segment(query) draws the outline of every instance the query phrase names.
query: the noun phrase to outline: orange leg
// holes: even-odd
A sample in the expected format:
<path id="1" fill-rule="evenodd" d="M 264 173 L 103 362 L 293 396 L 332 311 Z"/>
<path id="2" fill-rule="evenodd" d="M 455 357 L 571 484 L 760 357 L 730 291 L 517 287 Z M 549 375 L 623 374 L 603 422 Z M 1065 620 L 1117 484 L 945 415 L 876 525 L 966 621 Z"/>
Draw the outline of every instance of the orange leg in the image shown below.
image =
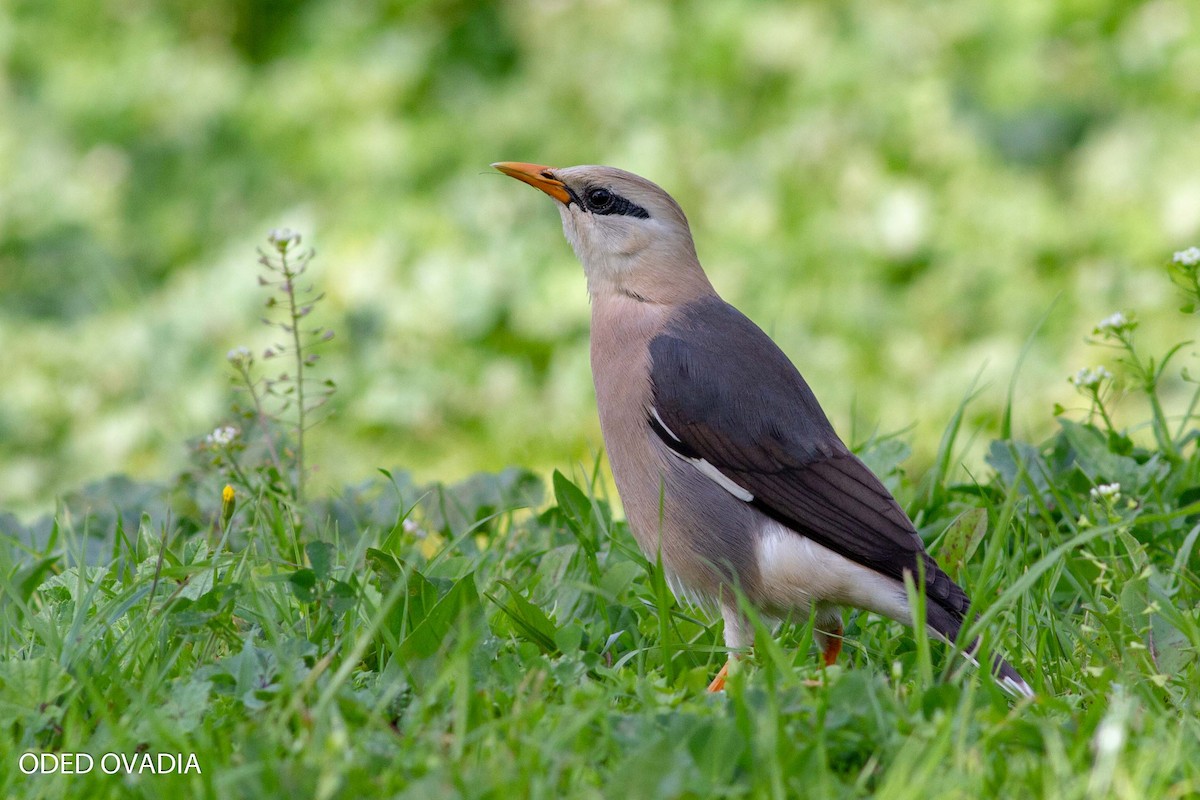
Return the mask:
<path id="1" fill-rule="evenodd" d="M 707 691 L 714 693 L 724 691 L 729 668 L 729 661 L 727 661 L 708 686 Z"/>
<path id="2" fill-rule="evenodd" d="M 831 666 L 836 663 L 842 648 L 844 629 L 840 625 L 828 634 L 823 651 L 823 662 L 826 667 Z M 731 658 L 719 671 L 707 688 L 708 692 L 714 693 L 724 691 Z"/>
<path id="3" fill-rule="evenodd" d="M 839 625 L 828 637 L 823 652 L 823 660 L 826 667 L 831 666 L 835 663 L 840 653 L 842 646 L 843 628 Z"/>

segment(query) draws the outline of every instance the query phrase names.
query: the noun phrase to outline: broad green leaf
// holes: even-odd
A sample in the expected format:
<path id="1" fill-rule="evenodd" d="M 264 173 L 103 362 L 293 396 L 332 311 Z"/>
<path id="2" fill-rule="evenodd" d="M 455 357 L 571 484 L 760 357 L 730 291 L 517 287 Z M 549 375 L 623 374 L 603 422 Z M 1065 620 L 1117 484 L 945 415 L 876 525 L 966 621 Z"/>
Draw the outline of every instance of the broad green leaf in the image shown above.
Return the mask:
<path id="1" fill-rule="evenodd" d="M 600 589 L 613 599 L 617 598 L 640 576 L 644 574 L 644 570 L 641 565 L 631 560 L 616 560 L 610 555 L 600 583 Z"/>
<path id="2" fill-rule="evenodd" d="M 320 541 L 314 541 L 307 544 L 305 548 L 312 569 L 318 579 L 323 580 L 327 579 L 331 573 L 336 548 L 332 543 Z"/>
<path id="3" fill-rule="evenodd" d="M 1006 486 L 1017 485 L 1020 495 L 1028 495 L 1028 486 L 1022 475 L 1027 475 L 1039 492 L 1043 494 L 1049 490 L 1050 469 L 1037 448 L 1027 443 L 1008 440 L 994 440 L 989 447 L 986 463 L 993 468 Z"/>
<path id="4" fill-rule="evenodd" d="M 311 602 L 316 599 L 316 590 L 317 578 L 316 573 L 311 569 L 305 568 L 292 572 L 288 577 L 288 582 L 295 596 L 303 602 Z"/>
<path id="5" fill-rule="evenodd" d="M 1152 651 L 1157 668 L 1161 673 L 1176 678 L 1183 674 L 1188 665 L 1197 659 L 1197 650 L 1187 635 L 1169 622 L 1164 615 L 1156 613 L 1151 615 L 1151 633 Z M 1200 614 L 1192 613 L 1200 620 Z"/>
<path id="6" fill-rule="evenodd" d="M 364 559 L 368 567 L 374 571 L 380 578 L 381 590 L 385 592 L 394 582 L 402 577 L 405 571 L 405 565 L 401 559 L 389 552 L 374 548 L 368 548 L 365 552 Z"/>
<path id="7" fill-rule="evenodd" d="M 572 653 L 578 651 L 581 647 L 584 631 L 577 623 L 570 623 L 558 629 L 555 634 L 554 638 L 554 642 L 560 652 L 565 653 Z"/>
<path id="8" fill-rule="evenodd" d="M 988 530 L 988 516 L 985 508 L 971 508 L 964 511 L 950 523 L 941 542 L 937 555 L 937 559 L 941 567 L 953 578 L 957 580 L 962 574 L 966 565 L 974 554 Z"/>
<path id="9" fill-rule="evenodd" d="M 458 619 L 466 612 L 479 608 L 479 599 L 473 572 L 457 581 L 447 594 L 436 603 L 401 644 L 395 656 L 402 662 L 427 658 L 437 653 L 447 641 Z"/>
<path id="10" fill-rule="evenodd" d="M 580 540 L 593 553 L 596 546 L 594 541 L 593 528 L 592 505 L 586 494 L 560 471 L 555 470 L 552 480 L 556 502 L 563 513 L 567 524 Z"/>
<path id="11" fill-rule="evenodd" d="M 421 573 L 414 569 L 410 569 L 406 587 L 406 597 L 403 601 L 410 621 L 410 627 L 414 627 L 424 620 L 439 601 L 439 593 L 436 584 L 428 579 Z"/>
<path id="12" fill-rule="evenodd" d="M 1123 493 L 1130 494 L 1134 492 L 1155 475 L 1165 471 L 1166 465 L 1153 458 L 1141 465 L 1135 459 L 1112 452 L 1108 438 L 1095 427 L 1060 418 L 1058 421 L 1062 429 L 1062 434 L 1069 446 L 1075 461 L 1093 483 L 1114 482 L 1121 484 Z"/>
<path id="13" fill-rule="evenodd" d="M 546 653 L 553 653 L 558 649 L 555 638 L 558 630 L 554 622 L 537 606 L 524 597 L 520 591 L 507 580 L 498 581 L 508 592 L 510 602 L 504 602 L 491 595 L 487 595 L 513 623 L 519 633 L 525 638 L 535 643 Z"/>
<path id="14" fill-rule="evenodd" d="M 58 555 L 40 559 L 32 564 L 18 568 L 10 583 L 17 588 L 18 597 L 23 601 L 27 601 L 42 582 L 46 573 L 51 571 L 60 558 Z"/>

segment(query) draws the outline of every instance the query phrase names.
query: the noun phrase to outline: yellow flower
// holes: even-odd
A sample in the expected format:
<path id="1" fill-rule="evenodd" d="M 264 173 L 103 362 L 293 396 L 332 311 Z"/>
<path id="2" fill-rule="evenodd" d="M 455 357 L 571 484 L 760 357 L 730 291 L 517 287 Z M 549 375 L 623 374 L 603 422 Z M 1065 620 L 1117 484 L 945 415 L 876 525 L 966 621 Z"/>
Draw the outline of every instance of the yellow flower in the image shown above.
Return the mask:
<path id="1" fill-rule="evenodd" d="M 232 486 L 227 484 L 222 491 L 222 505 L 221 518 L 223 526 L 228 524 L 234 512 L 235 506 L 235 491 Z"/>

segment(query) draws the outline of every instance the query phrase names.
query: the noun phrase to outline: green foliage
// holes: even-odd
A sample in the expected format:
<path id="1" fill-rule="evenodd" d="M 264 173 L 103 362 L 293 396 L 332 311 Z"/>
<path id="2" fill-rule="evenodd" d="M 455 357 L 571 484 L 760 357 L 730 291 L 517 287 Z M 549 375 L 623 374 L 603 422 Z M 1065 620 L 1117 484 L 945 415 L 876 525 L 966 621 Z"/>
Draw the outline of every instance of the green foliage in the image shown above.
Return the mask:
<path id="1" fill-rule="evenodd" d="M 68 796 L 84 781 L 94 796 L 367 795 L 478 797 L 1183 797 L 1200 792 L 1200 572 L 1200 456 L 1192 413 L 1139 444 L 1114 422 L 1108 376 L 1074 382 L 1092 404 L 1083 421 L 1060 416 L 1056 433 L 1040 445 L 999 439 L 990 445 L 988 478 L 955 484 L 953 458 L 968 397 L 948 425 L 937 468 L 917 486 L 900 470 L 908 448 L 894 438 L 872 439 L 863 455 L 909 506 L 940 562 L 971 590 L 979 617 L 964 635 L 1005 653 L 1039 695 L 1019 702 L 947 647 L 863 612 L 847 618 L 844 662 L 823 670 L 813 649 L 813 619 L 759 620 L 755 654 L 733 664 L 723 695 L 703 691 L 726 657 L 719 625 L 673 598 L 658 560 L 644 557 L 593 485 L 553 473 L 553 503 L 542 509 L 541 482 L 521 469 L 426 488 L 393 471 L 306 507 L 303 526 L 290 526 L 297 498 L 289 492 L 217 493 L 223 467 L 195 472 L 172 491 L 115 480 L 67 498 L 57 516 L 25 528 L 7 517 L 0 567 L 0 752 L 195 754 L 201 772 L 124 776 L 24 775 L 9 762 L 0 776 L 5 796 Z M 1127 320 L 1109 318 L 1099 328 L 1113 331 L 1153 427 L 1162 361 L 1141 360 Z M 135 514 L 127 505 L 166 493 L 180 516 Z M 116 514 L 93 511 L 106 491 Z"/>
<path id="2" fill-rule="evenodd" d="M 1197 700 L 1200 589 L 1193 557 L 1199 508 L 1170 493 L 1162 470 L 1149 475 L 1136 506 L 1099 501 L 1076 475 L 1098 476 L 1119 454 L 1091 445 L 1097 429 L 1074 423 L 1044 447 L 994 451 L 1016 453 L 977 494 L 946 487 L 951 500 L 925 527 L 943 531 L 942 556 L 962 530 L 974 546 L 954 551 L 995 641 L 1039 690 L 1039 698 L 1017 704 L 947 649 L 927 644 L 868 614 L 848 619 L 845 663 L 821 671 L 808 620 L 792 620 L 732 672 L 726 694 L 712 697 L 702 689 L 724 659 L 719 626 L 705 623 L 663 591 L 661 568 L 638 555 L 627 530 L 581 485 L 555 474 L 556 503 L 544 511 L 492 510 L 434 532 L 426 523 L 439 507 L 428 490 L 418 507 L 339 533 L 330 527 L 305 544 L 303 563 L 275 550 L 267 511 L 240 506 L 230 521 L 244 547 L 218 547 L 213 537 L 144 525 L 100 565 L 86 566 L 80 531 L 65 525 L 55 546 L 23 556 L 12 545 L 0 552 L 0 698 L 3 752 L 194 752 L 203 774 L 120 776 L 25 776 L 7 764 L 2 788 L 7 796 L 74 795 L 83 780 L 96 796 L 339 794 L 426 796 L 890 796 L 1167 797 L 1200 790 Z M 480 476 L 457 499 L 479 497 Z M 979 535 L 979 518 L 992 519 L 991 533 Z"/>
<path id="3" fill-rule="evenodd" d="M 985 370 L 962 431 L 979 468 L 1021 344 L 1059 296 L 1022 369 L 1022 409 L 1071 401 L 1062 373 L 1083 366 L 1081 334 L 1098 316 L 1132 303 L 1148 318 L 1175 303 L 1147 277 L 1155 258 L 1200 237 L 1200 137 L 1195 112 L 1199 11 L 1185 0 L 1103 4 L 976 0 L 942 3 L 664 2 L 547 3 L 482 1 L 129 3 L 125 0 L 17 0 L 0 8 L 2 217 L 0 221 L 0 431 L 0 494 L 5 508 L 40 513 L 63 491 L 117 471 L 158 478 L 180 469 L 188 456 L 180 445 L 228 406 L 228 387 L 214 364 L 229 347 L 267 348 L 242 252 L 281 223 L 313 231 L 323 257 L 314 276 L 339 337 L 328 349 L 342 393 L 309 443 L 317 495 L 362 478 L 370 465 L 404 463 L 424 478 L 453 478 L 518 462 L 546 474 L 563 463 L 592 461 L 597 440 L 587 364 L 587 303 L 582 279 L 547 202 L 487 170 L 498 159 L 617 164 L 654 178 L 683 202 L 714 283 L 794 356 L 840 430 L 917 426 L 911 438 L 920 471 L 935 463 L 937 438 L 972 375 Z M 1191 336 L 1183 320 L 1155 329 L 1148 353 Z M 1053 426 L 1037 413 L 1017 435 L 1040 440 Z M 1166 415 L 1178 414 L 1179 380 L 1165 385 Z"/>

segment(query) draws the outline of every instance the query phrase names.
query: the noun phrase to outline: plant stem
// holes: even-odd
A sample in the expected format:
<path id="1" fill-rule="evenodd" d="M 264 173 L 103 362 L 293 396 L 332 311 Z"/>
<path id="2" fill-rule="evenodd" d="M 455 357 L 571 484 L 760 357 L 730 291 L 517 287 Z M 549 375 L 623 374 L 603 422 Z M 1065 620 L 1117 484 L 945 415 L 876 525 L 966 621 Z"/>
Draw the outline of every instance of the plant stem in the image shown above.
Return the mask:
<path id="1" fill-rule="evenodd" d="M 1099 397 L 1098 390 L 1093 390 L 1093 408 L 1098 411 L 1106 426 L 1109 433 L 1115 433 L 1116 429 L 1105 408 Z"/>
<path id="2" fill-rule="evenodd" d="M 1157 394 L 1157 389 L 1162 372 L 1166 366 L 1169 355 L 1156 370 L 1153 358 L 1148 364 L 1144 364 L 1139 356 L 1131 336 L 1121 339 L 1129 355 L 1129 362 L 1140 379 L 1144 393 L 1146 394 L 1151 407 L 1153 417 L 1151 425 L 1157 445 L 1171 463 L 1178 464 L 1182 459 L 1171 436 L 1169 424 Z"/>
<path id="3" fill-rule="evenodd" d="M 1157 380 L 1147 383 L 1146 389 L 1151 405 L 1154 420 L 1152 425 L 1157 442 L 1160 448 L 1172 463 L 1179 463 L 1182 459 L 1170 435 L 1169 425 L 1166 416 L 1157 396 Z"/>
<path id="4" fill-rule="evenodd" d="M 281 252 L 281 269 L 284 276 L 293 343 L 293 353 L 296 367 L 296 395 L 297 411 L 296 434 L 296 468 L 297 472 L 294 498 L 298 504 L 303 504 L 305 475 L 304 452 L 305 418 L 304 379 L 304 357 L 301 344 L 299 326 L 301 317 L 297 306 L 295 281 L 301 270 L 293 271 L 288 261 L 286 252 Z"/>
<path id="5" fill-rule="evenodd" d="M 278 454 L 274 439 L 269 426 L 269 418 L 262 404 L 262 400 L 255 388 L 255 382 L 249 373 L 249 368 L 244 365 L 238 367 L 244 385 L 249 393 L 253 403 L 257 421 L 260 428 L 272 462 L 280 476 L 284 476 L 284 469 Z"/>

